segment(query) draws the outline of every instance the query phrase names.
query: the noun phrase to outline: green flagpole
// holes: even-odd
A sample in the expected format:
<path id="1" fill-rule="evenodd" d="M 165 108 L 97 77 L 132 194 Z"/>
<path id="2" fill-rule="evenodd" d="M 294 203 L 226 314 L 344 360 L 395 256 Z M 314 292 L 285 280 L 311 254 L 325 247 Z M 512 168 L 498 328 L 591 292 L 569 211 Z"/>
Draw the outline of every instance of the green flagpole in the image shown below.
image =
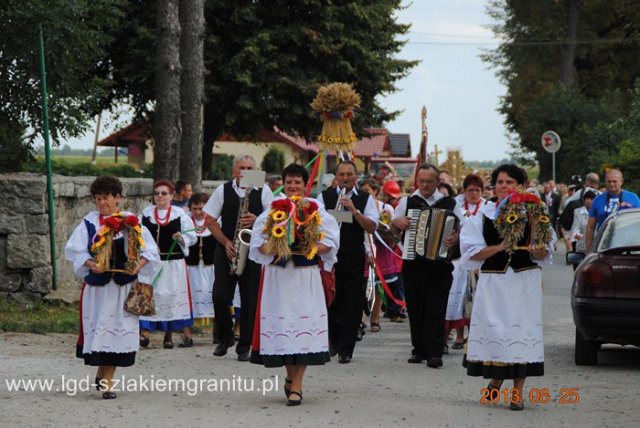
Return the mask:
<path id="1" fill-rule="evenodd" d="M 42 25 L 40 23 L 39 28 L 39 56 L 41 79 L 42 102 L 43 120 L 43 125 L 45 145 L 45 153 L 47 173 L 48 212 L 49 216 L 50 249 L 51 253 L 52 279 L 52 287 L 55 291 L 57 287 L 56 238 L 55 229 L 55 213 L 53 191 L 51 157 L 49 133 L 49 125 L 47 92 L 43 35 Z"/>

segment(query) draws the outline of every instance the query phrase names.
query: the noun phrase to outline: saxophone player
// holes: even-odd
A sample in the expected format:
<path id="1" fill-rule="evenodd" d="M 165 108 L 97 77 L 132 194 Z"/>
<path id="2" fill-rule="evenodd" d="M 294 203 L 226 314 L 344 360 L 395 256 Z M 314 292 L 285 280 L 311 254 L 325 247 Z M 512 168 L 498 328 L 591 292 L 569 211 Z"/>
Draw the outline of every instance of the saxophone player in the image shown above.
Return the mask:
<path id="1" fill-rule="evenodd" d="M 214 352 L 215 356 L 225 356 L 228 348 L 234 344 L 233 333 L 233 323 L 229 309 L 229 305 L 233 298 L 237 282 L 239 286 L 241 303 L 240 326 L 240 338 L 236 347 L 238 361 L 248 361 L 257 301 L 260 272 L 260 266 L 251 260 L 246 259 L 244 269 L 240 275 L 231 269 L 231 261 L 237 261 L 236 254 L 237 235 L 240 229 L 251 229 L 258 215 L 270 207 L 273 198 L 272 193 L 267 186 L 257 189 L 244 189 L 239 186 L 243 170 L 255 170 L 256 162 L 251 155 L 239 155 L 234 160 L 231 180 L 217 187 L 202 210 L 208 215 L 207 226 L 219 244 L 216 248 L 214 258 L 214 267 L 215 275 L 213 297 L 216 320 L 216 333 L 219 343 Z M 246 210 L 241 212 L 241 206 L 246 206 Z M 242 203 L 245 196 L 249 202 Z"/>

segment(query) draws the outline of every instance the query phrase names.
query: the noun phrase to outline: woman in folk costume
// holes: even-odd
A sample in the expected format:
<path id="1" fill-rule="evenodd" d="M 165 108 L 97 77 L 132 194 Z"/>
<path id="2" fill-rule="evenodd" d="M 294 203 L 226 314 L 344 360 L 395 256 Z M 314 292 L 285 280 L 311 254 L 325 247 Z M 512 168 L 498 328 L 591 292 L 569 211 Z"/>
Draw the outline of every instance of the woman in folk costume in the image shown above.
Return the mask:
<path id="1" fill-rule="evenodd" d="M 159 261 L 156 245 L 148 230 L 138 224 L 138 219 L 133 213 L 117 211 L 122 192 L 122 183 L 114 176 L 100 176 L 95 179 L 89 188 L 96 205 L 96 210 L 89 212 L 74 230 L 65 247 L 65 258 L 72 263 L 75 274 L 84 280 L 80 301 L 80 329 L 76 352 L 77 357 L 84 359 L 85 365 L 98 366 L 95 382 L 98 390 L 103 390 L 103 399 L 117 398 L 111 383 L 117 367 L 133 366 L 138 348 L 139 324 L 138 316 L 125 311 L 124 304 L 133 283 L 138 279 L 142 282 L 150 283 L 155 264 Z"/>
<path id="2" fill-rule="evenodd" d="M 192 340 L 189 327 L 193 326 L 193 321 L 190 286 L 185 260 L 189 253 L 189 247 L 196 242 L 195 228 L 192 220 L 182 208 L 171 205 L 174 189 L 173 183 L 168 180 L 156 180 L 153 185 L 153 192 L 154 204 L 145 208 L 141 216 L 141 223 L 148 228 L 158 245 L 160 257 L 162 261 L 154 280 L 154 297 L 156 308 L 156 316 L 140 316 L 140 323 L 141 330 L 140 345 L 146 348 L 149 344 L 149 331 L 161 330 L 165 332 L 163 343 L 164 349 L 172 349 L 174 345 L 172 339 L 172 332 L 183 330 L 184 334 L 183 344 Z"/>
<path id="3" fill-rule="evenodd" d="M 469 333 L 466 364 L 468 375 L 491 379 L 487 388 L 490 393 L 498 392 L 504 379 L 513 379 L 514 385 L 510 406 L 511 410 L 522 410 L 524 406 L 522 399 L 525 380 L 527 376 L 542 376 L 544 372 L 544 356 L 542 314 L 542 277 L 541 266 L 551 263 L 551 256 L 556 238 L 549 219 L 539 198 L 532 194 L 515 192 L 526 183 L 526 172 L 515 165 L 502 165 L 492 172 L 491 183 L 495 188 L 497 202 L 487 202 L 476 216 L 471 216 L 461 229 L 462 262 L 467 269 L 480 268 Z"/>
<path id="4" fill-rule="evenodd" d="M 189 254 L 186 259 L 192 295 L 192 302 L 194 321 L 197 325 L 205 326 L 210 323 L 210 319 L 214 317 L 213 298 L 214 270 L 214 253 L 217 242 L 210 231 L 206 226 L 207 214 L 202 210 L 209 198 L 208 194 L 199 192 L 192 195 L 188 203 L 197 239 L 196 243 L 189 248 Z M 193 347 L 193 341 L 191 337 L 185 337 L 179 347 Z"/>
<path id="5" fill-rule="evenodd" d="M 286 167 L 282 174 L 287 198 L 273 201 L 270 209 L 259 216 L 254 224 L 250 247 L 249 258 L 264 265 L 263 280 L 261 285 L 252 346 L 251 362 L 271 367 L 286 367 L 285 392 L 290 406 L 301 404 L 303 376 L 308 365 L 321 365 L 329 361 L 327 312 L 319 265 L 319 258 L 324 262 L 324 269 L 330 271 L 337 258 L 339 242 L 339 230 L 336 220 L 331 216 L 312 199 L 302 197 L 309 177 L 308 173 L 302 166 L 293 164 Z"/>
<path id="6" fill-rule="evenodd" d="M 449 334 L 452 329 L 456 329 L 456 337 L 452 349 L 463 349 L 464 343 L 464 328 L 468 321 L 464 315 L 464 302 L 468 279 L 470 272 L 466 269 L 460 266 L 460 260 L 454 260 L 452 263 L 454 267 L 452 284 L 449 295 L 445 319 L 445 350 L 449 351 L 447 344 Z M 456 201 L 464 213 L 463 224 L 470 218 L 478 213 L 480 208 L 484 203 L 482 196 L 484 185 L 482 178 L 476 174 L 469 174 L 463 181 L 463 192 L 454 197 Z"/>

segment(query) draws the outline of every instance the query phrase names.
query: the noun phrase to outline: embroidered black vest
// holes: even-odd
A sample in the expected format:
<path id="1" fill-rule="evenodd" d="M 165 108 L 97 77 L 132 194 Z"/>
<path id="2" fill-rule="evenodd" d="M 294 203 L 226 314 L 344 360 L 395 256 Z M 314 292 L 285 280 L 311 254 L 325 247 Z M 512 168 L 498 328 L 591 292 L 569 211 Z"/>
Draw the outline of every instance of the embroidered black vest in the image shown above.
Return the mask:
<path id="1" fill-rule="evenodd" d="M 156 224 L 151 222 L 150 217 L 143 216 L 142 223 L 150 232 L 156 241 L 160 257 L 163 260 L 175 260 L 184 258 L 184 254 L 178 244 L 175 245 L 170 256 L 168 254 L 173 242 L 173 234 L 181 231 L 181 224 L 180 217 L 177 217 L 163 226 L 159 226 Z"/>
<path id="2" fill-rule="evenodd" d="M 119 272 L 111 272 L 95 273 L 91 271 L 84 278 L 86 284 L 94 286 L 104 286 L 113 279 L 116 284 L 123 285 L 135 281 L 138 275 L 130 275 Z M 125 249 L 125 239 L 119 238 L 113 240 L 112 260 L 110 266 L 117 269 L 124 269 L 127 259 L 127 255 Z M 96 256 L 91 250 L 92 243 L 96 233 L 96 229 L 94 224 L 85 219 L 84 221 L 87 229 L 89 238 L 88 245 L 88 250 L 91 255 Z"/>
<path id="3" fill-rule="evenodd" d="M 530 253 L 526 250 L 516 250 L 511 253 L 511 257 L 508 252 L 500 252 L 485 260 L 481 268 L 481 272 L 490 273 L 505 273 L 510 265 L 514 271 L 518 272 L 531 269 L 540 268 L 537 264 L 531 260 Z M 498 245 L 502 240 L 495 226 L 493 221 L 483 216 L 483 235 L 487 245 Z M 516 244 L 519 246 L 527 246 L 530 241 L 530 229 L 527 224 L 523 238 Z"/>
<path id="4" fill-rule="evenodd" d="M 446 196 L 442 198 L 437 201 L 431 206 L 422 198 L 416 195 L 414 195 L 407 198 L 407 207 L 405 213 L 406 216 L 409 209 L 419 209 L 421 210 L 433 208 L 449 210 L 453 212 L 457 204 L 454 198 Z M 461 254 L 460 251 L 459 240 L 452 254 L 452 260 L 460 258 Z"/>
<path id="5" fill-rule="evenodd" d="M 364 254 L 364 230 L 354 218 L 353 223 L 342 223 L 340 233 L 340 247 L 338 253 L 338 259 L 343 254 Z M 335 208 L 338 200 L 338 193 L 335 188 L 330 188 L 322 192 L 322 195 L 325 207 L 327 210 Z M 369 194 L 363 191 L 359 191 L 358 194 L 352 193 L 351 200 L 353 201 L 355 208 L 361 212 L 364 212 L 369 196 Z"/>
<path id="6" fill-rule="evenodd" d="M 233 240 L 234 238 L 237 220 L 238 212 L 240 205 L 240 198 L 233 188 L 231 180 L 223 185 L 224 195 L 224 200 L 221 212 L 221 220 L 222 222 L 221 229 L 223 233 L 228 239 Z M 262 200 L 261 201 L 262 188 L 258 189 L 252 189 L 249 195 L 249 204 L 248 211 L 258 217 L 263 211 Z"/>
<path id="7" fill-rule="evenodd" d="M 194 266 L 200 265 L 199 264 L 202 259 L 204 265 L 212 265 L 214 262 L 214 253 L 217 242 L 213 235 L 209 235 L 204 237 L 199 236 L 195 245 L 189 247 L 189 255 L 185 259 L 187 265 Z"/>

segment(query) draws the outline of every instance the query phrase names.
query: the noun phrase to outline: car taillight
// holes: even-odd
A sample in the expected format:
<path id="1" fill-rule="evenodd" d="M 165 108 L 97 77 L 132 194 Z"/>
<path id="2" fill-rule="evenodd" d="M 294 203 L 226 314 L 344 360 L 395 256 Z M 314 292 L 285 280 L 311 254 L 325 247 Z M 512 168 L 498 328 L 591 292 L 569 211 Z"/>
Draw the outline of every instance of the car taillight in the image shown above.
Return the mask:
<path id="1" fill-rule="evenodd" d="M 615 293 L 613 285 L 613 272 L 609 264 L 598 262 L 596 262 L 585 266 L 581 276 L 581 280 L 576 291 L 578 296 L 603 297 L 614 297 Z"/>

